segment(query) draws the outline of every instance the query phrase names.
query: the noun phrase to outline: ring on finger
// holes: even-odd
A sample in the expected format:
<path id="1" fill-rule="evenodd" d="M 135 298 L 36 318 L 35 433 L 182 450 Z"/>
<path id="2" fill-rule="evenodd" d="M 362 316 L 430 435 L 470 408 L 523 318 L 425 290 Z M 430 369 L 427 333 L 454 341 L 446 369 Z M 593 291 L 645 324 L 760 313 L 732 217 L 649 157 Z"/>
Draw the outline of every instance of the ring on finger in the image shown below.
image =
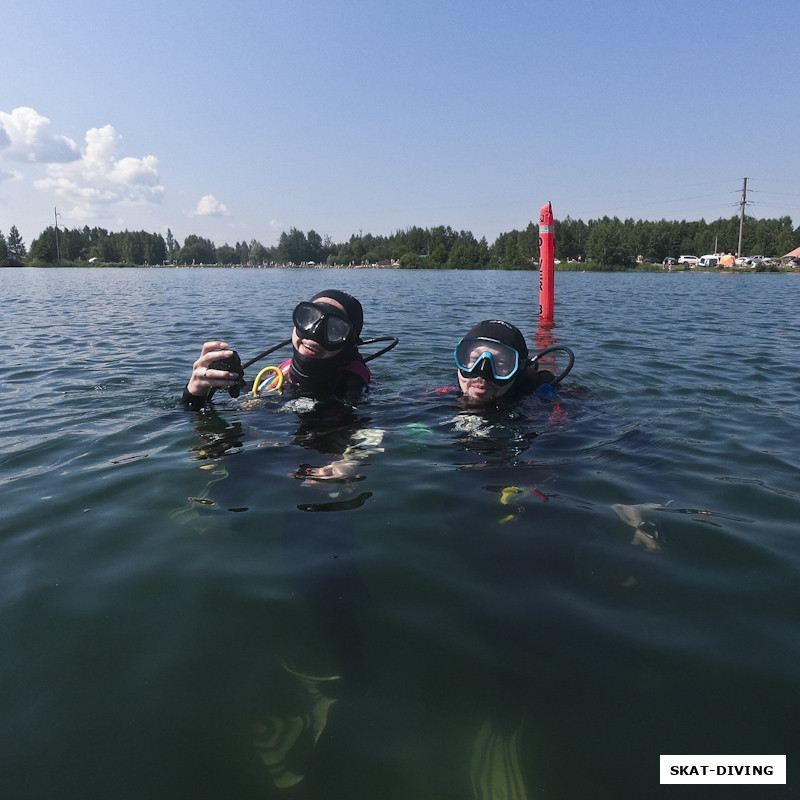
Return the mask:
<path id="1" fill-rule="evenodd" d="M 208 371 L 208 367 L 207 366 L 204 370 L 203 375 L 204 378 L 208 377 L 207 376 Z"/>

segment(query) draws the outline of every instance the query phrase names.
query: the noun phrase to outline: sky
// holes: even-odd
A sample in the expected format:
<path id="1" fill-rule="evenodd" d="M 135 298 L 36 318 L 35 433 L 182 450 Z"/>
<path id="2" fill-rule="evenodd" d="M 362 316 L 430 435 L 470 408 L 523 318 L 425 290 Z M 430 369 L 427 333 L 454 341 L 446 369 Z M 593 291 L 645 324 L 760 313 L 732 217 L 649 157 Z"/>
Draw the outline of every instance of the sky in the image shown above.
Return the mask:
<path id="1" fill-rule="evenodd" d="M 481 0 L 227 0 L 140 0 L 132 2 L 27 0 L 4 8 L 0 71 L 0 232 L 16 226 L 27 245 L 49 226 L 172 233 L 180 244 L 191 233 L 224 245 L 247 240 L 275 246 L 283 230 L 313 230 L 337 243 L 364 232 L 382 236 L 411 227 L 449 226 L 492 242 L 503 232 L 525 229 L 549 200 L 557 219 L 583 219 L 712 220 L 739 215 L 744 177 L 748 179 L 746 214 L 759 218 L 789 217 L 800 227 L 800 58 L 793 38 L 800 25 L 800 2 L 776 0 L 767 5 L 741 0 L 607 0 Z"/>

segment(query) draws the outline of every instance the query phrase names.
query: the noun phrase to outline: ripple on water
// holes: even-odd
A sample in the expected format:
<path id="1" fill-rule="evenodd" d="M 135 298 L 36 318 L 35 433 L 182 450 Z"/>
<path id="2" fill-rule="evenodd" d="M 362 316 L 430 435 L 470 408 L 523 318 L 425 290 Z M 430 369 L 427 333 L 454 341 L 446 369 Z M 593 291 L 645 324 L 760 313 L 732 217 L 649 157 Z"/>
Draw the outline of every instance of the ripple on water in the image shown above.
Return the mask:
<path id="1" fill-rule="evenodd" d="M 0 273 L 6 324 L 28 334 L 14 343 L 4 382 L 0 466 L 4 480 L 0 600 L 7 622 L 0 729 L 11 797 L 113 796 L 122 785 L 133 795 L 182 797 L 263 796 L 267 779 L 251 756 L 250 727 L 257 715 L 298 714 L 300 691 L 283 665 L 314 675 L 342 675 L 342 687 L 299 790 L 309 797 L 461 797 L 470 795 L 470 758 L 481 731 L 516 733 L 527 792 L 563 797 L 647 796 L 659 752 L 794 752 L 798 746 L 795 694 L 798 632 L 798 386 L 793 367 L 799 336 L 792 316 L 800 286 L 780 276 L 625 275 L 557 274 L 557 341 L 575 348 L 576 365 L 556 403 L 530 398 L 512 415 L 464 418 L 451 398 L 426 391 L 454 385 L 454 340 L 479 319 L 505 316 L 535 339 L 536 274 L 377 270 L 26 270 Z M 315 439 L 301 408 L 285 408 L 279 397 L 255 404 L 219 402 L 217 414 L 199 418 L 173 407 L 203 340 L 224 337 L 248 358 L 286 337 L 292 304 L 330 284 L 355 293 L 365 305 L 365 335 L 398 334 L 398 348 L 374 362 L 375 392 L 351 419 Z M 355 481 L 314 483 L 297 476 L 301 464 L 323 465 L 340 456 L 351 425 L 385 432 L 380 448 L 360 455 Z M 197 320 L 199 302 L 222 285 L 240 302 L 224 318 Z"/>

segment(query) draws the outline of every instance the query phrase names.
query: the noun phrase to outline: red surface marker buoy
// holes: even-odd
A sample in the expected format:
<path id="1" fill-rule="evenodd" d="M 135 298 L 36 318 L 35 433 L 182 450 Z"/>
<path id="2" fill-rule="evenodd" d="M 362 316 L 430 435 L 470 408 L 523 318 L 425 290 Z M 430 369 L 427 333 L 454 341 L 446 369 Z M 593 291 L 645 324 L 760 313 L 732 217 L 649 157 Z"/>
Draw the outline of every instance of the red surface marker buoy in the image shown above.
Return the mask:
<path id="1" fill-rule="evenodd" d="M 547 202 L 540 210 L 539 227 L 539 273 L 540 291 L 539 304 L 540 322 L 548 322 L 553 320 L 554 310 L 554 222 L 551 203 Z"/>

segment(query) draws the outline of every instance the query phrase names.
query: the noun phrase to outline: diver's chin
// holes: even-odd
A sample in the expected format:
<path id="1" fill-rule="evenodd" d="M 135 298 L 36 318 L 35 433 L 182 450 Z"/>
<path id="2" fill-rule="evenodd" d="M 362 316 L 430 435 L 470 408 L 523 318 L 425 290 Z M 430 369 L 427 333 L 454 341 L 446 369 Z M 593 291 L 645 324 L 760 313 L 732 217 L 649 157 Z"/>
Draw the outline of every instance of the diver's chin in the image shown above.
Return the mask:
<path id="1" fill-rule="evenodd" d="M 493 402 L 497 396 L 497 389 L 490 383 L 481 379 L 477 379 L 470 384 L 464 393 L 464 395 L 469 403 L 475 405 L 480 405 Z"/>
<path id="2" fill-rule="evenodd" d="M 297 349 L 300 354 L 301 355 L 312 358 L 324 358 L 329 352 L 318 343 L 312 340 L 301 340 Z"/>

